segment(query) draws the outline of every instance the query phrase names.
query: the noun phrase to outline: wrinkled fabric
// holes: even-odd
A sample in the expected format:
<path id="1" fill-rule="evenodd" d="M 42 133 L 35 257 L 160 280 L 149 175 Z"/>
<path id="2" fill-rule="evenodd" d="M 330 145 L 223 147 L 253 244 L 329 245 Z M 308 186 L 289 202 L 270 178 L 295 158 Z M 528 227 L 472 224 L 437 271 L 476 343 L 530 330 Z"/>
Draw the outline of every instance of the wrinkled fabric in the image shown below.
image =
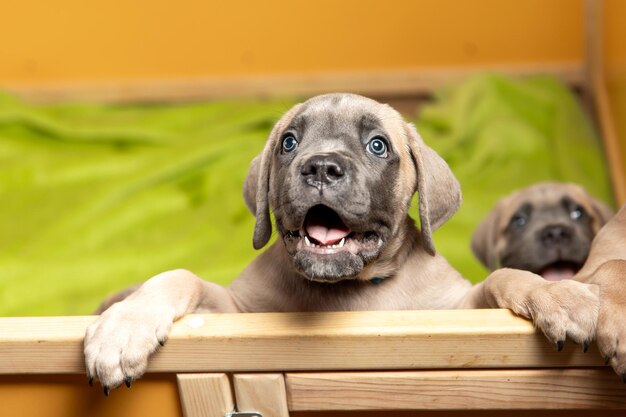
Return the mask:
<path id="1" fill-rule="evenodd" d="M 227 285 L 255 255 L 252 245 L 253 218 L 243 202 L 242 186 L 250 161 L 261 149 L 274 122 L 292 105 L 293 101 L 224 102 L 184 105 L 112 106 L 82 105 L 31 106 L 2 95 L 0 106 L 0 315 L 57 315 L 90 314 L 105 296 L 168 269 L 187 268 L 205 278 Z"/>
<path id="2" fill-rule="evenodd" d="M 471 254 L 470 243 L 472 232 L 500 198 L 516 190 L 537 182 L 549 180 L 574 182 L 583 185 L 592 195 L 612 205 L 610 181 L 600 139 L 579 101 L 567 87 L 552 77 L 534 77 L 521 80 L 494 74 L 481 74 L 456 85 L 449 86 L 436 93 L 433 102 L 422 107 L 417 125 L 423 137 L 449 164 L 462 185 L 463 203 L 459 212 L 434 235 L 436 247 L 463 275 L 475 282 L 485 279 L 487 272 Z"/>

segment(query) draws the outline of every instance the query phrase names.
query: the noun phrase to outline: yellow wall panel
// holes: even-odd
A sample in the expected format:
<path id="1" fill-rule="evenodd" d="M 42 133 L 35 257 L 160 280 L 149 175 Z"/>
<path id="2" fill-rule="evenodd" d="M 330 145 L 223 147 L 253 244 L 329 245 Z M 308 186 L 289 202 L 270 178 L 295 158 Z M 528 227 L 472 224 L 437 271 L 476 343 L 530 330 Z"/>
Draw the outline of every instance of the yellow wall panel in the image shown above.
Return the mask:
<path id="1" fill-rule="evenodd" d="M 86 375 L 0 375 L 0 402 L 2 406 L 1 416 L 38 417 L 110 417 L 114 416 L 135 417 L 177 417 L 182 416 L 175 374 L 148 375 L 134 384 L 130 390 L 125 387 L 112 391 L 109 397 L 105 397 L 99 384 L 95 382 L 93 387 L 88 387 Z"/>
<path id="2" fill-rule="evenodd" d="M 410 0 L 398 1 L 362 0 L 320 0 L 311 2 L 271 0 L 256 2 L 244 0 L 219 1 L 201 0 L 111 0 L 107 1 L 61 0 L 22 0 L 3 3 L 0 15 L 0 84 L 104 80 L 208 77 L 218 75 L 236 75 L 419 67 L 547 62 L 580 62 L 583 54 L 583 0 L 531 0 L 517 1 L 485 0 Z"/>

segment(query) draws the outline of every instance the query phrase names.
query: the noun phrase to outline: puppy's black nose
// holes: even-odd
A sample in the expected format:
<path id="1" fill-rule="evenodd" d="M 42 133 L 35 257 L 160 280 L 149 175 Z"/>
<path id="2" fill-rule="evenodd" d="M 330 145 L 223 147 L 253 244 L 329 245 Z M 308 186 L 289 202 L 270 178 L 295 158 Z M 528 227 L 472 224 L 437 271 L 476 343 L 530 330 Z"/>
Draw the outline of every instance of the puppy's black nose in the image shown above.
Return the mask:
<path id="1" fill-rule="evenodd" d="M 541 232 L 540 237 L 542 243 L 546 246 L 554 246 L 559 244 L 568 243 L 572 238 L 573 233 L 571 228 L 564 226 L 558 225 L 546 226 Z"/>
<path id="2" fill-rule="evenodd" d="M 344 177 L 345 170 L 341 161 L 338 157 L 330 155 L 315 155 L 305 162 L 301 169 L 301 174 L 306 183 L 317 188 L 320 188 L 325 185 L 328 186 L 332 185 L 340 180 Z"/>

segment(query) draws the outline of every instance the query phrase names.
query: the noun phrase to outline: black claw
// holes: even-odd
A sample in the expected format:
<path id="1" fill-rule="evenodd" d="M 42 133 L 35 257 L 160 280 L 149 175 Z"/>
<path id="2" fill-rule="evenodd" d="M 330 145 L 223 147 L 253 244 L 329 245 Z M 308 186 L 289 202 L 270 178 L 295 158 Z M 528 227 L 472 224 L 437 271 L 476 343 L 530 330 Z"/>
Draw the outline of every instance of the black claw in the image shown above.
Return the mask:
<path id="1" fill-rule="evenodd" d="M 107 386 L 104 386 L 103 388 L 104 394 L 107 398 L 109 396 L 110 388 Z"/>
<path id="2" fill-rule="evenodd" d="M 582 349 L 583 353 L 586 353 L 588 351 L 589 347 L 589 341 L 585 340 L 586 341 L 583 341 L 582 345 Z"/>
<path id="3" fill-rule="evenodd" d="M 556 344 L 557 350 L 558 352 L 562 351 L 562 350 L 564 346 L 565 341 L 563 340 L 558 340 Z"/>
<path id="4" fill-rule="evenodd" d="M 132 377 L 128 376 L 125 379 L 125 383 L 128 388 L 131 388 L 132 382 Z"/>
<path id="5" fill-rule="evenodd" d="M 165 345 L 165 341 L 163 340 L 159 340 L 158 342 L 161 347 L 163 347 Z"/>
<path id="6" fill-rule="evenodd" d="M 607 355 L 604 357 L 604 361 L 605 365 L 608 365 L 610 361 L 611 357 L 611 355 Z"/>
<path id="7" fill-rule="evenodd" d="M 91 386 L 89 387 L 93 387 L 93 377 L 89 377 L 88 380 L 88 384 Z"/>

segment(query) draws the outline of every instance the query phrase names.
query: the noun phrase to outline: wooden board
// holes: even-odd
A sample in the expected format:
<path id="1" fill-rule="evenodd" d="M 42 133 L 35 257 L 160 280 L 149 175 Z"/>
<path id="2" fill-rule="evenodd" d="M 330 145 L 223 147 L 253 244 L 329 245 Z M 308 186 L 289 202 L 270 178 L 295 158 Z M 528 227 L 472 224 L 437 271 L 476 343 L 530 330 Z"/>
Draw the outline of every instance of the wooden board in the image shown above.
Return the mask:
<path id="1" fill-rule="evenodd" d="M 213 374 L 178 374 L 177 379 L 182 409 L 184 417 L 223 417 L 225 413 L 233 411 L 235 407 L 228 375 L 221 373 Z"/>
<path id="2" fill-rule="evenodd" d="M 586 0 L 586 29 L 585 33 L 586 59 L 585 67 L 586 71 L 586 85 L 592 97 L 596 120 L 601 132 L 605 156 L 611 178 L 614 197 L 618 208 L 626 203 L 626 172 L 623 157 L 626 138 L 619 138 L 617 120 L 626 116 L 614 113 L 614 109 L 611 105 L 610 94 L 607 81 L 611 76 L 604 66 L 604 41 L 603 37 L 604 21 L 607 17 L 606 5 L 602 2 L 595 0 Z M 619 92 L 611 91 L 614 95 Z"/>
<path id="3" fill-rule="evenodd" d="M 597 114 L 598 122 L 602 133 L 604 150 L 605 156 L 610 174 L 615 201 L 618 208 L 626 203 L 626 171 L 621 158 L 622 152 L 621 148 L 624 144 L 620 142 L 615 126 L 615 120 L 610 107 L 609 99 L 604 80 L 596 78 L 594 82 L 595 87 L 594 102 Z"/>
<path id="4" fill-rule="evenodd" d="M 536 369 L 532 370 L 490 370 L 430 371 L 339 373 L 286 373 L 289 409 L 296 411 L 325 410 L 394 410 L 421 409 L 425 410 L 528 409 L 626 409 L 626 388 L 610 369 Z"/>
<path id="5" fill-rule="evenodd" d="M 6 85 L 5 90 L 31 102 L 44 103 L 79 101 L 118 103 L 157 102 L 185 102 L 196 100 L 297 96 L 308 96 L 327 92 L 346 91 L 368 95 L 402 96 L 428 94 L 443 86 L 460 81 L 474 74 L 490 71 L 513 76 L 553 75 L 578 88 L 583 84 L 585 77 L 583 65 L 577 62 L 544 62 L 536 64 L 483 65 L 472 67 L 430 67 L 416 68 L 342 71 L 234 76 L 207 77 L 151 80 L 112 81 Z"/>
<path id="6" fill-rule="evenodd" d="M 594 346 L 584 355 L 579 347 L 567 342 L 563 352 L 558 352 L 527 320 L 517 317 L 508 310 L 432 310 L 423 311 L 230 314 L 196 315 L 187 316 L 174 325 L 169 341 L 151 360 L 148 372 L 246 372 L 310 370 L 364 370 L 434 368 L 498 368 L 576 366 L 602 366 L 602 361 Z M 0 374 L 47 373 L 84 373 L 82 342 L 85 329 L 94 317 L 35 317 L 31 318 L 0 318 Z"/>
<path id="7" fill-rule="evenodd" d="M 233 381 L 237 404 L 237 410 L 241 412 L 258 412 L 264 417 L 289 417 L 289 412 L 287 404 L 287 397 L 285 383 L 283 374 L 274 374 L 234 374 Z"/>

